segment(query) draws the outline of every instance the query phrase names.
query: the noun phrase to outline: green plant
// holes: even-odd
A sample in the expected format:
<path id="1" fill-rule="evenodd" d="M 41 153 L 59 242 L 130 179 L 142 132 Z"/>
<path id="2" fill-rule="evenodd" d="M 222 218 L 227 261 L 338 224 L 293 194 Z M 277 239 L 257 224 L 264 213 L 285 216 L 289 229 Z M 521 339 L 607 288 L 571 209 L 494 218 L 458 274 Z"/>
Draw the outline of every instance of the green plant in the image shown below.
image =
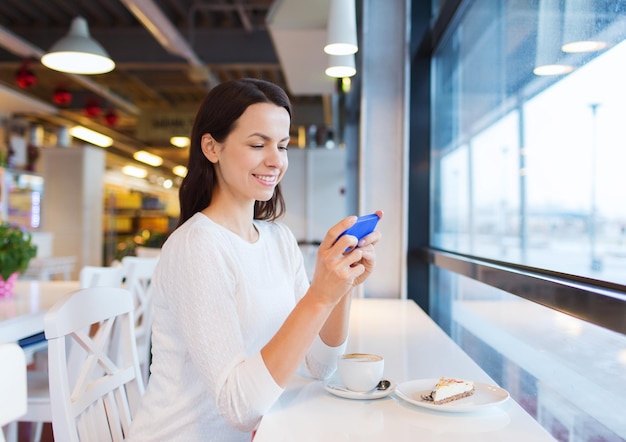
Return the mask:
<path id="1" fill-rule="evenodd" d="M 16 272 L 21 273 L 26 270 L 31 259 L 36 256 L 37 246 L 32 243 L 32 234 L 23 231 L 18 227 L 5 222 L 0 223 L 0 274 L 5 282 L 10 275 Z"/>

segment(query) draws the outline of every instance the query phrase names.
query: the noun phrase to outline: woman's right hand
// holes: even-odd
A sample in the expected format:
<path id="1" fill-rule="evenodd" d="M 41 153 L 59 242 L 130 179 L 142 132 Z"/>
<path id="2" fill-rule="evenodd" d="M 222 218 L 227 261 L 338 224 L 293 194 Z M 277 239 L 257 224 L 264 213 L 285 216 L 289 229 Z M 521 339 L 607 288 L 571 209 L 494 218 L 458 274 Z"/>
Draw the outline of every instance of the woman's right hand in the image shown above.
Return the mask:
<path id="1" fill-rule="evenodd" d="M 355 236 L 346 235 L 339 237 L 342 233 L 356 222 L 357 216 L 351 216 L 342 220 L 330 229 L 318 248 L 315 270 L 311 284 L 311 290 L 322 302 L 334 305 L 345 295 L 351 291 L 359 277 L 365 272 L 365 268 L 360 262 L 363 256 L 363 251 L 356 247 L 357 243 Z M 347 253 L 345 249 L 354 249 Z"/>

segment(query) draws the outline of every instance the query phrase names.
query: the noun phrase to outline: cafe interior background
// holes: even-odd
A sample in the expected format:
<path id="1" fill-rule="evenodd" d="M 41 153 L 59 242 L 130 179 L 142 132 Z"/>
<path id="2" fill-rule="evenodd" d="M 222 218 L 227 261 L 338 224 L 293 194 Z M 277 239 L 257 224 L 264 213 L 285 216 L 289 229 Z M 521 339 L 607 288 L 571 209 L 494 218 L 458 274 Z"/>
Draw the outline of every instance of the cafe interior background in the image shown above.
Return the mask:
<path id="1" fill-rule="evenodd" d="M 0 1 L 0 149 L 2 153 L 2 217 L 36 233 L 42 259 L 72 258 L 74 277 L 82 265 L 107 265 L 140 247 L 159 247 L 178 219 L 177 190 L 184 172 L 188 146 L 171 138 L 188 136 L 195 109 L 211 86 L 231 78 L 254 77 L 274 81 L 287 90 L 294 105 L 289 171 L 283 183 L 289 213 L 284 220 L 293 230 L 312 269 L 315 249 L 327 228 L 343 216 L 383 210 L 377 270 L 358 296 L 413 298 L 473 359 L 540 423 L 561 441 L 625 441 L 626 394 L 626 188 L 624 134 L 626 55 L 626 2 L 603 0 L 356 0 L 354 17 L 343 23 L 355 23 L 358 40 L 357 54 L 333 58 L 322 51 L 330 32 L 330 0 L 27 0 Z M 65 73 L 45 67 L 40 58 L 73 26 L 83 25 L 114 61 L 114 69 L 103 74 Z M 349 76 L 329 77 L 324 73 L 332 58 L 356 70 Z M 75 128 L 84 127 L 105 136 L 103 146 L 81 139 Z M 138 150 L 158 157 L 152 166 L 136 160 Z"/>

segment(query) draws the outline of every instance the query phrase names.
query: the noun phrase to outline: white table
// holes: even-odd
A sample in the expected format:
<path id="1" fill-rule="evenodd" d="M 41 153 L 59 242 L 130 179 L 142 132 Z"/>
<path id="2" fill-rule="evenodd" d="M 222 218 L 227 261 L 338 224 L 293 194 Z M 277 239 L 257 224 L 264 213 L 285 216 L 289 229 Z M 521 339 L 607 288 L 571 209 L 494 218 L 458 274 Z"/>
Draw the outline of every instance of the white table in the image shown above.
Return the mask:
<path id="1" fill-rule="evenodd" d="M 30 260 L 29 265 L 25 272 L 21 276 L 22 279 L 45 281 L 52 280 L 54 275 L 61 275 L 66 282 L 71 279 L 71 274 L 74 270 L 76 262 L 76 256 L 63 256 L 61 257 L 51 256 L 49 257 L 35 258 Z"/>
<path id="2" fill-rule="evenodd" d="M 263 419 L 255 437 L 255 442 L 320 441 L 326 442 L 353 441 L 433 441 L 450 442 L 487 440 L 491 441 L 524 442 L 555 441 L 550 435 L 512 399 L 490 408 L 468 413 L 447 413 L 426 409 L 406 402 L 394 394 L 381 399 L 365 401 L 340 398 L 327 393 L 322 382 L 296 375 L 276 404 Z M 352 308 L 348 352 L 369 352 L 381 354 L 385 359 L 385 377 L 397 383 L 416 379 L 437 378 L 443 375 L 458 377 L 494 384 L 487 374 L 476 364 L 412 301 L 393 299 L 354 299 Z"/>
<path id="3" fill-rule="evenodd" d="M 78 281 L 41 281 L 17 280 L 15 284 L 15 293 L 13 298 L 5 299 L 0 299 L 0 342 L 14 342 L 44 331 L 44 316 L 47 310 L 53 306 L 56 302 L 70 292 L 78 290 L 80 286 Z"/>

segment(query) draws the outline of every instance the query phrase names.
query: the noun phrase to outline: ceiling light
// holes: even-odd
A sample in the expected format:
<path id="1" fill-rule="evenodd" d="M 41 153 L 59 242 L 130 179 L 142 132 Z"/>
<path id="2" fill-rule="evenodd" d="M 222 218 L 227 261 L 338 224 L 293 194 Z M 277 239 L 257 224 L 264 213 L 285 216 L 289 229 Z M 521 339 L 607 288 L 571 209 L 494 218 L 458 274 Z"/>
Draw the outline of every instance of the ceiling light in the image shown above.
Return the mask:
<path id="1" fill-rule="evenodd" d="M 571 72 L 574 70 L 574 66 L 563 64 L 543 64 L 545 65 L 538 66 L 534 68 L 533 73 L 538 76 L 552 76 L 563 75 Z"/>
<path id="2" fill-rule="evenodd" d="M 342 55 L 353 54 L 358 51 L 357 41 L 356 22 L 355 0 L 331 0 L 329 14 L 327 32 L 327 44 L 324 48 L 325 53 L 335 55 Z"/>
<path id="3" fill-rule="evenodd" d="M 567 0 L 565 6 L 564 29 L 563 44 L 561 48 L 563 52 L 572 53 L 596 52 L 604 49 L 608 46 L 607 42 L 601 40 L 595 35 L 596 29 L 596 16 L 594 2 L 593 0 Z"/>
<path id="4" fill-rule="evenodd" d="M 163 163 L 163 159 L 159 156 L 155 155 L 143 150 L 141 150 L 134 153 L 133 156 L 134 159 L 154 167 L 158 167 Z"/>
<path id="5" fill-rule="evenodd" d="M 86 20 L 81 17 L 76 17 L 72 22 L 70 29 L 67 35 L 56 42 L 50 49 L 48 53 L 42 56 L 41 61 L 48 68 L 62 72 L 78 74 L 100 74 L 108 72 L 114 69 L 115 64 L 103 47 L 90 36 Z"/>
<path id="6" fill-rule="evenodd" d="M 103 148 L 110 147 L 113 143 L 113 139 L 110 137 L 95 131 L 86 128 L 82 126 L 75 126 L 69 129 L 70 135 L 74 137 L 98 146 Z"/>
<path id="7" fill-rule="evenodd" d="M 354 55 L 350 54 L 351 55 L 329 55 L 329 63 L 328 67 L 325 71 L 326 75 L 331 77 L 338 78 L 350 77 L 356 74 Z"/>
<path id="8" fill-rule="evenodd" d="M 174 136 L 170 138 L 170 143 L 174 146 L 180 148 L 185 148 L 189 147 L 190 143 L 190 141 L 189 137 L 183 136 Z"/>
<path id="9" fill-rule="evenodd" d="M 563 75 L 573 71 L 575 67 L 567 63 L 561 50 L 561 42 L 562 34 L 561 29 L 558 25 L 561 17 L 558 0 L 543 0 L 540 2 L 537 34 L 537 40 L 534 74 L 540 76 Z"/>
<path id="10" fill-rule="evenodd" d="M 181 165 L 176 165 L 172 170 L 173 173 L 178 176 L 183 178 L 185 177 L 187 173 L 187 169 L 185 166 Z"/>
<path id="11" fill-rule="evenodd" d="M 138 178 L 144 178 L 148 175 L 148 171 L 145 169 L 138 167 L 130 165 L 125 165 L 127 166 L 122 167 L 122 172 L 126 175 Z"/>
<path id="12" fill-rule="evenodd" d="M 596 52 L 604 49 L 608 46 L 608 42 L 600 41 L 582 40 L 580 41 L 572 42 L 562 45 L 562 51 L 570 53 L 577 53 Z"/>

